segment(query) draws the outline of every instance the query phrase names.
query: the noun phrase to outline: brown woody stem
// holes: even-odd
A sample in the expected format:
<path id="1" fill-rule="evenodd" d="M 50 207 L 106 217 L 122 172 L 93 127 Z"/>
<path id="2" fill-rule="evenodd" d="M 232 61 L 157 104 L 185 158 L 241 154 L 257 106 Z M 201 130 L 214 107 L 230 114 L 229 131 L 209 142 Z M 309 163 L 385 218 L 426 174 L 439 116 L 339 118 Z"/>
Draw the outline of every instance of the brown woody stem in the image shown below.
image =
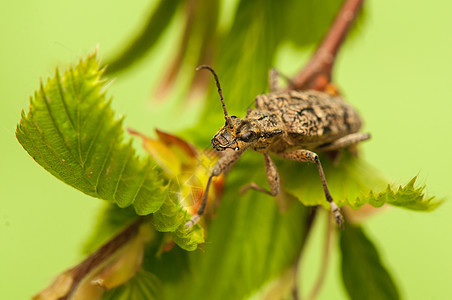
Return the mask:
<path id="1" fill-rule="evenodd" d="M 328 217 L 327 220 L 327 227 L 325 237 L 325 241 L 321 263 L 319 273 L 315 282 L 313 286 L 306 299 L 311 300 L 315 299 L 319 292 L 324 282 L 329 260 L 329 256 L 331 240 L 333 232 L 332 218 Z"/>
<path id="2" fill-rule="evenodd" d="M 311 89 L 324 90 L 331 81 L 333 67 L 338 51 L 343 43 L 352 23 L 355 19 L 362 6 L 364 0 L 346 0 L 327 34 L 308 63 L 290 82 L 289 88 L 298 90 Z M 302 259 L 305 246 L 313 225 L 317 213 L 317 207 L 313 207 L 306 223 L 306 231 L 302 243 L 302 248 L 298 257 L 294 273 L 295 278 L 292 293 L 295 300 L 301 299 L 300 291 L 297 284 L 298 280 L 298 270 Z M 316 283 L 316 285 L 310 296 L 312 300 L 317 293 L 322 281 L 321 280 Z M 324 266 L 322 266 L 321 274 L 324 273 Z M 330 234 L 328 232 L 328 240 Z"/>
<path id="3" fill-rule="evenodd" d="M 353 22 L 361 8 L 364 0 L 346 0 L 330 29 L 325 37 L 310 60 L 306 65 L 292 80 L 291 88 L 296 90 L 309 89 L 314 89 L 323 90 L 331 80 L 331 76 L 332 70 L 336 56 Z"/>
<path id="4" fill-rule="evenodd" d="M 82 262 L 68 271 L 72 276 L 73 279 L 72 284 L 68 292 L 64 297 L 60 298 L 60 300 L 72 299 L 71 297 L 83 279 L 93 270 L 99 266 L 107 260 L 132 239 L 137 236 L 139 227 L 146 218 L 140 218 L 102 246 L 89 256 Z"/>
<path id="5" fill-rule="evenodd" d="M 300 265 L 301 267 L 301 262 L 307 242 L 307 241 L 312 230 L 315 219 L 317 215 L 318 206 L 315 206 L 310 208 L 310 212 L 307 218 L 306 223 L 305 231 L 303 236 L 301 249 L 298 257 L 295 263 L 294 278 L 294 284 L 292 292 L 292 295 L 295 300 L 300 300 L 301 298 L 300 291 L 297 284 L 298 280 L 298 276 Z"/>

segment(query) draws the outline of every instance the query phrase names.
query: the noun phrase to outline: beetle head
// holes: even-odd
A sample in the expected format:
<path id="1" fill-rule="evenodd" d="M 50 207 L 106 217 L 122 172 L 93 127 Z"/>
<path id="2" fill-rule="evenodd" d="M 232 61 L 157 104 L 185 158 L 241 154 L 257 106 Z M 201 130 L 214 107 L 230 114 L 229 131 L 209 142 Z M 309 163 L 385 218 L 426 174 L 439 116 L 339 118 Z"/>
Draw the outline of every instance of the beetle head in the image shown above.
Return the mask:
<path id="1" fill-rule="evenodd" d="M 231 117 L 231 126 L 226 122 L 224 126 L 221 128 L 219 130 L 211 141 L 212 147 L 218 151 L 222 151 L 228 148 L 230 148 L 234 150 L 245 149 L 253 145 L 258 140 L 260 131 L 258 127 L 254 123 L 249 120 Z"/>
<path id="2" fill-rule="evenodd" d="M 209 70 L 213 75 L 215 80 L 222 105 L 226 122 L 224 126 L 220 129 L 211 141 L 212 147 L 219 151 L 222 151 L 228 148 L 236 150 L 242 149 L 246 149 L 257 141 L 259 136 L 258 132 L 260 131 L 258 126 L 248 120 L 232 117 L 228 114 L 223 97 L 223 96 L 218 77 L 215 72 L 210 66 L 202 65 L 195 70 L 205 69 Z"/>

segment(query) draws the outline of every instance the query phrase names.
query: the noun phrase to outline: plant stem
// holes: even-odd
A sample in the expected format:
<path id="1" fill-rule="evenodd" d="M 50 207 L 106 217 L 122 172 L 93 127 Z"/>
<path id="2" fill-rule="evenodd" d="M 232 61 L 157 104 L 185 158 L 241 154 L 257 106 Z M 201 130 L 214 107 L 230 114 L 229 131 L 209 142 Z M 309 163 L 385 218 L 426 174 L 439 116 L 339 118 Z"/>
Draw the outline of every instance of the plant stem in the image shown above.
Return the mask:
<path id="1" fill-rule="evenodd" d="M 332 235 L 333 231 L 333 227 L 332 222 L 330 217 L 328 217 L 327 220 L 327 227 L 325 237 L 324 251 L 320 267 L 319 273 L 313 287 L 308 295 L 307 300 L 311 300 L 315 299 L 323 284 L 325 277 L 328 265 L 329 259 L 329 253 Z"/>
<path id="2" fill-rule="evenodd" d="M 146 218 L 140 218 L 130 225 L 112 239 L 106 243 L 89 256 L 82 262 L 76 266 L 66 272 L 71 273 L 73 280 L 71 286 L 68 292 L 65 296 L 59 299 L 64 300 L 71 299 L 71 297 L 77 289 L 78 286 L 85 277 L 93 270 L 101 265 L 117 252 L 120 248 L 127 244 L 130 240 L 137 236 L 139 227 Z"/>
<path id="3" fill-rule="evenodd" d="M 327 34 L 309 61 L 305 66 L 290 82 L 289 89 L 303 90 L 304 89 L 311 89 L 324 90 L 331 81 L 333 66 L 338 52 L 351 26 L 362 6 L 364 0 L 346 0 Z M 297 285 L 299 269 L 307 241 L 313 226 L 314 221 L 317 214 L 317 207 L 313 207 L 307 219 L 306 230 L 302 242 L 302 247 L 297 259 L 294 273 L 295 279 L 292 293 L 295 300 L 301 299 L 301 294 Z M 309 296 L 311 300 L 315 297 L 323 281 L 323 276 L 326 269 L 330 235 L 330 229 L 328 229 L 324 255 L 324 262 L 321 267 L 319 278 Z"/>
<path id="4" fill-rule="evenodd" d="M 331 83 L 332 70 L 338 51 L 343 43 L 352 23 L 362 6 L 364 0 L 347 0 L 342 7 L 330 29 L 325 37 L 310 60 L 305 66 L 292 80 L 292 84 L 289 88 L 298 90 L 307 89 L 314 89 L 323 90 L 330 81 Z"/>
<path id="5" fill-rule="evenodd" d="M 306 229 L 302 239 L 302 242 L 300 252 L 297 259 L 295 263 L 294 278 L 294 284 L 293 288 L 292 293 L 294 299 L 297 300 L 301 299 L 300 291 L 299 291 L 297 283 L 298 281 L 298 277 L 299 269 L 301 265 L 301 261 L 303 256 L 305 247 L 307 243 L 308 238 L 312 230 L 315 218 L 316 218 L 317 212 L 318 207 L 316 206 L 310 208 L 310 212 L 306 220 Z"/>

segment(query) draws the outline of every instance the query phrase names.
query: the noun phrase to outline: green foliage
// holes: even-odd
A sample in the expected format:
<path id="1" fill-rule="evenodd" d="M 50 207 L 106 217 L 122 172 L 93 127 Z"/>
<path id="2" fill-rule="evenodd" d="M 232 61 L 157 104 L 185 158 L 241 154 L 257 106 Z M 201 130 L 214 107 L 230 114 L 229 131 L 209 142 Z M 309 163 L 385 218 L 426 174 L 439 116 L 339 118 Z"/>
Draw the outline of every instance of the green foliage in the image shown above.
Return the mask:
<path id="1" fill-rule="evenodd" d="M 196 250 L 198 245 L 204 242 L 204 232 L 202 227 L 198 224 L 191 230 L 187 229 L 185 225 L 189 220 L 191 216 L 183 209 L 177 200 L 174 193 L 165 201 L 160 210 L 153 215 L 154 219 L 154 225 L 157 230 L 163 232 L 172 232 L 173 239 L 179 246 L 188 251 Z"/>
<path id="2" fill-rule="evenodd" d="M 232 114 L 243 115 L 256 96 L 268 90 L 268 71 L 272 68 L 276 52 L 283 43 L 293 43 L 298 46 L 306 46 L 318 42 L 326 33 L 331 22 L 337 13 L 342 1 L 322 0 L 317 2 L 292 0 L 286 1 L 261 1 L 245 0 L 239 2 L 234 20 L 231 29 L 220 44 L 220 48 L 226 50 L 221 53 L 215 66 L 220 76 L 228 108 Z M 218 101 L 208 101 L 200 124 L 210 124 L 216 120 L 221 120 L 221 108 Z M 235 67 L 229 66 L 233 60 Z M 211 99 L 216 99 L 217 95 L 212 95 Z M 301 68 L 303 62 L 298 62 Z"/>
<path id="3" fill-rule="evenodd" d="M 155 275 L 162 280 L 161 287 L 164 299 L 243 299 L 257 291 L 265 284 L 281 275 L 294 264 L 302 245 L 302 241 L 305 234 L 305 226 L 308 210 L 298 202 L 293 202 L 285 212 L 280 212 L 273 198 L 252 191 L 241 197 L 236 197 L 239 187 L 250 180 L 263 184 L 266 176 L 260 172 L 256 172 L 250 176 L 246 171 L 261 164 L 260 157 L 251 153 L 235 167 L 235 172 L 231 173 L 225 190 L 224 201 L 217 211 L 217 217 L 211 220 L 207 238 L 203 251 L 191 252 L 186 252 L 176 249 L 161 253 L 159 245 L 163 244 L 165 239 L 152 242 L 147 248 L 142 268 Z"/>
<path id="4" fill-rule="evenodd" d="M 185 213 L 177 202 L 173 201 L 168 192 L 167 181 L 151 159 L 141 160 L 136 156 L 131 144 L 123 142 L 122 120 L 114 120 L 114 113 L 106 99 L 106 81 L 102 78 L 103 70 L 99 70 L 99 64 L 94 53 L 69 70 L 62 76 L 56 71 L 55 77 L 51 79 L 36 92 L 30 103 L 30 110 L 28 114 L 22 113 L 22 117 L 16 131 L 17 138 L 27 152 L 43 167 L 57 178 L 88 195 L 115 203 L 122 208 L 132 205 L 139 216 L 157 212 L 162 207 L 157 219 L 156 227 L 165 231 L 173 231 L 177 243 L 186 250 L 193 250 L 204 240 L 199 225 L 192 233 L 181 229 Z M 100 235 L 96 235 L 99 240 L 119 228 L 115 222 L 110 231 L 97 230 Z M 120 218 L 131 217 L 130 213 L 116 211 L 113 215 L 126 214 Z M 168 228 L 170 222 L 172 227 Z"/>
<path id="5" fill-rule="evenodd" d="M 275 159 L 281 177 L 283 190 L 289 193 L 277 199 L 288 206 L 283 213 L 272 197 L 253 191 L 239 197 L 238 192 L 241 186 L 253 181 L 262 186 L 267 186 L 262 156 L 247 152 L 227 177 L 222 203 L 211 219 L 206 218 L 207 238 L 203 251 L 191 252 L 204 242 L 204 229 L 198 224 L 191 232 L 184 227 L 190 216 L 182 206 L 178 194 L 179 190 L 150 158 L 143 160 L 137 157 L 130 143 L 123 143 L 122 120 L 116 120 L 105 95 L 107 86 L 94 53 L 61 76 L 58 71 L 32 98 L 28 115 L 23 113 L 15 135 L 27 152 L 42 166 L 57 178 L 91 196 L 109 201 L 99 218 L 97 226 L 85 247 L 85 252 L 89 254 L 139 216 L 152 213 L 152 225 L 157 232 L 146 246 L 141 268 L 130 281 L 104 294 L 103 299 L 244 299 L 293 268 L 307 233 L 307 206 L 327 205 L 316 166 Z M 285 2 L 244 0 L 239 1 L 229 29 L 223 32 L 218 28 L 219 0 L 179 1 L 161 0 L 139 35 L 108 64 L 110 73 L 123 71 L 152 49 L 180 8 L 184 3 L 185 31 L 165 84 L 171 83 L 184 64 L 194 70 L 196 64 L 211 62 L 219 74 L 227 105 L 232 114 L 243 115 L 257 94 L 265 92 L 267 85 L 267 73 L 281 44 L 290 43 L 301 48 L 317 42 L 325 33 L 342 1 L 323 0 L 319 3 L 291 0 Z M 325 156 L 321 157 L 330 189 L 336 202 L 356 209 L 367 203 L 379 208 L 386 203 L 415 210 L 432 210 L 440 203 L 424 196 L 424 187 L 414 187 L 415 179 L 395 190 L 362 160 L 345 151 L 336 163 Z M 387 270 L 382 266 L 376 249 L 360 228 L 348 224 L 341 234 L 342 268 L 344 283 L 352 299 L 398 299 L 398 292 Z M 212 89 L 198 125 L 184 133 L 189 140 L 204 146 L 224 120 L 216 89 Z M 185 76 L 195 84 L 199 84 L 195 77 Z M 171 249 L 173 242 L 180 246 Z"/>
<path id="6" fill-rule="evenodd" d="M 219 74 L 227 105 L 231 113 L 239 116 L 244 114 L 246 110 L 253 102 L 255 96 L 267 90 L 267 72 L 273 65 L 277 51 L 282 44 L 290 43 L 297 47 L 305 47 L 317 43 L 326 33 L 343 1 L 323 0 L 315 2 L 304 0 L 290 0 L 282 2 L 262 0 L 238 0 L 231 22 L 231 26 L 225 31 L 218 26 L 218 18 L 222 17 L 218 9 L 222 6 L 231 6 L 230 2 L 217 0 L 165 1 L 161 0 L 137 36 L 111 60 L 106 63 L 108 73 L 126 71 L 133 63 L 150 51 L 162 35 L 171 20 L 177 16 L 184 20 L 183 31 L 176 52 L 162 83 L 163 88 L 172 85 L 181 69 L 194 70 L 198 64 L 211 64 Z M 212 132 L 204 128 L 215 128 L 222 124 L 222 111 L 217 98 L 216 89 L 212 88 L 197 126 L 186 131 L 185 135 L 193 142 L 204 147 Z M 199 74 L 194 72 L 190 74 L 184 74 L 184 80 L 205 90 L 207 86 L 200 83 Z M 183 15 L 176 14 L 177 8 L 183 8 Z M 301 68 L 303 62 L 298 62 Z M 234 61 L 234 67 L 230 66 Z"/>
<path id="7" fill-rule="evenodd" d="M 136 274 L 134 277 L 124 284 L 103 294 L 102 300 L 120 300 L 139 299 L 156 300 L 161 299 L 161 282 L 155 275 L 151 273 L 141 269 Z"/>
<path id="8" fill-rule="evenodd" d="M 403 187 L 401 186 L 394 192 L 392 187 L 382 178 L 374 168 L 369 165 L 362 159 L 357 157 L 346 151 L 343 151 L 337 162 L 333 162 L 330 158 L 322 156 L 321 159 L 331 193 L 336 202 L 339 206 L 347 205 L 355 209 L 358 209 L 367 203 L 375 207 L 380 207 L 385 204 L 389 204 L 414 210 L 427 211 L 431 210 L 437 207 L 441 203 L 438 201 L 433 201 L 434 197 L 429 198 L 425 198 L 424 191 L 424 187 L 415 188 L 414 185 L 416 177 Z M 279 160 L 278 165 L 281 172 L 282 182 L 285 189 L 297 197 L 306 206 L 321 205 L 328 208 L 329 204 L 326 202 L 317 169 L 314 164 L 296 163 L 285 160 Z"/>
<path id="9" fill-rule="evenodd" d="M 205 239 L 204 238 L 204 229 L 198 224 L 194 229 L 190 230 L 186 228 L 185 223 L 180 224 L 174 232 L 172 232 L 173 239 L 175 243 L 185 250 L 189 251 L 193 251 L 197 249 L 198 245 L 204 243 Z M 189 218 L 186 219 L 187 223 L 190 218 Z"/>
<path id="10" fill-rule="evenodd" d="M 154 214 L 153 217 L 156 229 L 162 232 L 170 232 L 174 231 L 185 221 L 185 217 L 181 212 L 181 208 L 177 204 L 175 197 L 169 197 L 169 201 L 165 201 L 159 211 Z"/>
<path id="11" fill-rule="evenodd" d="M 307 209 L 298 202 L 292 202 L 287 211 L 280 212 L 274 198 L 255 192 L 249 192 L 243 196 L 237 197 L 240 186 L 250 181 L 265 183 L 265 174 L 261 172 L 245 172 L 262 164 L 261 157 L 253 153 L 249 154 L 235 166 L 234 172 L 229 173 L 223 203 L 218 207 L 217 215 L 208 226 L 208 236 L 203 251 L 190 252 L 186 254 L 189 261 L 189 266 L 185 266 L 185 254 L 181 253 L 176 254 L 166 253 L 145 262 L 144 268 L 156 274 L 173 270 L 173 279 L 169 283 L 165 280 L 163 287 L 165 299 L 243 299 L 260 289 L 264 284 L 278 277 L 294 264 L 298 255 L 305 232 Z M 174 260 L 179 260 L 179 266 L 175 266 Z M 175 277 L 179 279 L 174 282 Z"/>
<path id="12" fill-rule="evenodd" d="M 140 161 L 129 143 L 125 144 L 122 140 L 123 133 L 122 120 L 116 120 L 105 94 L 105 81 L 101 77 L 103 72 L 100 68 L 95 54 L 91 54 L 88 58 L 69 70 L 61 77 L 58 69 L 54 78 L 51 79 L 36 92 L 30 103 L 30 110 L 28 114 L 22 113 L 22 117 L 16 131 L 17 138 L 24 148 L 37 162 L 54 176 L 88 195 L 115 203 L 121 207 L 133 205 L 137 213 L 143 215 L 157 211 L 164 200 L 167 192 L 161 177 L 150 160 Z"/>
<path id="13" fill-rule="evenodd" d="M 347 224 L 345 230 L 341 231 L 340 241 L 340 245 L 342 256 L 342 260 L 341 265 L 343 282 L 351 299 L 373 299 L 377 300 L 384 299 L 399 299 L 399 295 L 396 287 L 391 277 L 385 267 L 383 266 L 376 249 L 370 240 L 365 235 L 361 227 L 351 225 Z"/>
<path id="14" fill-rule="evenodd" d="M 261 157 L 251 153 L 235 167 L 235 172 L 230 174 L 225 191 L 224 200 L 218 211 L 218 216 L 209 227 L 209 234 L 205 246 L 205 252 L 195 252 L 191 257 L 196 277 L 187 281 L 182 290 L 187 292 L 187 299 L 243 299 L 257 290 L 267 282 L 277 277 L 294 264 L 300 250 L 305 228 L 307 209 L 295 201 L 285 213 L 280 212 L 274 198 L 255 192 L 250 192 L 238 198 L 239 187 L 251 181 L 265 183 L 265 174 L 261 172 L 250 173 L 246 171 L 255 168 L 256 164 L 261 164 Z M 213 275 L 216 280 L 211 280 Z"/>
<path id="15" fill-rule="evenodd" d="M 91 233 L 90 237 L 86 241 L 83 247 L 83 253 L 88 255 L 92 253 L 109 240 L 113 237 L 119 232 L 127 226 L 135 221 L 138 217 L 135 212 L 131 207 L 127 208 L 119 208 L 118 206 L 108 203 L 107 202 L 100 212 L 94 229 Z"/>
<path id="16" fill-rule="evenodd" d="M 183 1 L 175 0 L 168 1 L 162 0 L 155 10 L 151 10 L 149 18 L 141 32 L 132 40 L 126 48 L 119 53 L 117 55 L 111 62 L 107 62 L 108 67 L 107 72 L 109 74 L 113 74 L 131 66 L 141 58 L 154 46 L 169 24 L 179 5 Z"/>
<path id="17" fill-rule="evenodd" d="M 178 283 L 180 283 L 185 278 L 193 276 L 197 276 L 194 273 L 190 272 L 189 255 L 194 252 L 188 252 L 178 247 L 173 247 L 170 251 L 166 251 L 163 249 L 168 241 L 169 236 L 167 234 L 163 234 L 158 236 L 155 242 L 147 245 L 143 258 L 142 268 L 145 270 L 154 274 L 161 280 L 162 284 L 161 289 L 163 290 L 162 294 L 166 293 L 165 288 L 174 289 Z M 163 297 L 161 298 L 165 299 L 168 297 Z"/>
<path id="18" fill-rule="evenodd" d="M 357 203 L 367 202 L 368 203 L 375 207 L 380 207 L 386 203 L 396 206 L 418 211 L 430 211 L 434 209 L 443 202 L 441 201 L 433 201 L 434 197 L 432 197 L 425 199 L 425 196 L 423 192 L 426 186 L 422 186 L 417 188 L 414 185 L 417 178 L 415 176 L 412 180 L 403 187 L 401 185 L 395 193 L 388 184 L 386 191 L 382 192 L 375 195 L 372 191 L 367 196 L 362 199 L 357 198 Z"/>

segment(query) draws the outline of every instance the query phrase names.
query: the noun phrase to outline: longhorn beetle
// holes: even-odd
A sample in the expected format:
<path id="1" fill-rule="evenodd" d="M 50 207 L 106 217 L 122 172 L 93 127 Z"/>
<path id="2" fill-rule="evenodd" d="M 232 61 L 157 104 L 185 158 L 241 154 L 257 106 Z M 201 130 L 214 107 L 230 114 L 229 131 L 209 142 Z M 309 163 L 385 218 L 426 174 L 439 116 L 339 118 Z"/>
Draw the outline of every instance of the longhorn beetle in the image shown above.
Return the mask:
<path id="1" fill-rule="evenodd" d="M 230 169 L 244 151 L 250 148 L 264 155 L 266 175 L 271 190 L 266 189 L 253 182 L 243 187 L 242 192 L 252 189 L 274 196 L 280 193 L 280 180 L 278 172 L 269 154 L 271 152 L 284 158 L 301 162 L 310 162 L 316 164 L 322 182 L 324 193 L 334 215 L 337 224 L 342 228 L 343 218 L 339 208 L 333 200 L 329 191 L 321 163 L 318 156 L 314 151 L 331 151 L 350 146 L 370 138 L 369 133 L 358 133 L 362 123 L 357 112 L 340 97 L 313 90 L 295 91 L 277 91 L 277 72 L 272 70 L 269 77 L 271 93 L 257 96 L 255 100 L 255 110 L 249 109 L 244 119 L 228 115 L 217 74 L 210 66 L 202 65 L 195 70 L 208 69 L 214 77 L 222 105 L 226 122 L 219 130 L 211 141 L 212 147 L 218 151 L 230 150 L 222 156 L 214 166 L 208 179 L 205 191 L 200 205 L 196 214 L 186 223 L 186 227 L 190 228 L 197 223 L 205 210 L 210 186 L 212 178 Z"/>

